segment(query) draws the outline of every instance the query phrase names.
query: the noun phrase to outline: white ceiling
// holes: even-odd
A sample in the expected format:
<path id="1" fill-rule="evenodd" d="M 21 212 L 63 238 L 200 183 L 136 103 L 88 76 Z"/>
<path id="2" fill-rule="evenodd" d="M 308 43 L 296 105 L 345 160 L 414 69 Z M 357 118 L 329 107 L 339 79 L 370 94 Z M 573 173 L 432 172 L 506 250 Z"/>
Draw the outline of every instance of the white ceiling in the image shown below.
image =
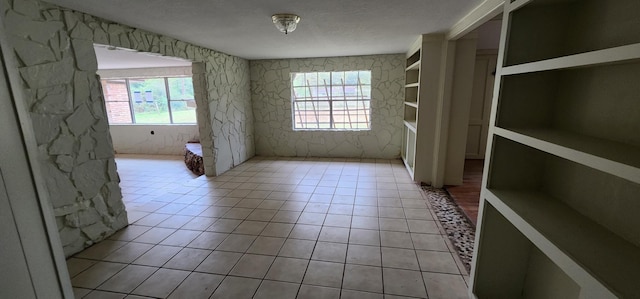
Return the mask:
<path id="1" fill-rule="evenodd" d="M 296 1 L 288 0 L 138 0 L 46 0 L 49 2 L 134 27 L 161 34 L 233 55 L 249 59 L 320 57 L 394 53 L 406 52 L 411 43 L 421 34 L 428 33 L 445 32 L 472 9 L 480 4 L 483 0 L 320 0 L 316 1 L 300 0 Z M 278 31 L 272 23 L 271 15 L 277 13 L 295 13 L 302 17 L 295 32 L 286 35 Z"/>

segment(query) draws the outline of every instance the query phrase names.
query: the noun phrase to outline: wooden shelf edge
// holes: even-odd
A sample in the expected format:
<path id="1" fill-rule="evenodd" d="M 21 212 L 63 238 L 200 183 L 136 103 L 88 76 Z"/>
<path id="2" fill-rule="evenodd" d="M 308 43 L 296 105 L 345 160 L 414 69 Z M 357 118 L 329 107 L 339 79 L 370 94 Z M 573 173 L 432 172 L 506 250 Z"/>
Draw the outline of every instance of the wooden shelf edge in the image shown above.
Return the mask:
<path id="1" fill-rule="evenodd" d="M 418 103 L 416 102 L 409 102 L 405 101 L 404 104 L 415 108 L 418 108 Z"/>
<path id="2" fill-rule="evenodd" d="M 584 137 L 579 135 L 550 130 L 531 130 L 507 129 L 498 127 L 494 127 L 494 133 L 500 136 L 560 157 L 589 167 L 630 181 L 635 183 L 640 184 L 640 167 L 636 167 L 626 164 L 630 161 L 618 162 L 616 158 L 609 155 L 608 156 L 601 153 L 594 153 L 588 149 L 575 149 L 576 146 L 571 147 L 568 142 L 563 144 L 560 140 L 572 140 L 574 144 L 589 145 L 597 146 L 600 148 L 607 148 L 607 152 L 615 153 L 615 155 L 624 159 L 632 159 L 638 156 L 638 150 L 629 146 L 594 138 Z"/>
<path id="3" fill-rule="evenodd" d="M 593 51 L 550 59 L 527 63 L 503 67 L 500 72 L 500 75 L 510 75 L 544 71 L 562 69 L 566 69 L 579 67 L 594 66 L 604 64 L 627 61 L 640 59 L 640 43 L 633 44 L 606 49 Z"/>
<path id="4" fill-rule="evenodd" d="M 505 217 L 537 247 L 579 284 L 583 287 L 588 287 L 591 292 L 596 292 L 604 296 L 595 298 L 618 298 L 618 291 L 627 296 L 637 291 L 637 282 L 631 274 L 636 273 L 640 263 L 640 249 L 564 204 L 543 194 L 530 192 L 489 189 L 484 189 L 485 199 Z"/>
<path id="5" fill-rule="evenodd" d="M 406 68 L 406 71 L 415 70 L 419 70 L 420 64 L 420 60 L 419 60 L 414 63 L 410 65 Z"/>
<path id="6" fill-rule="evenodd" d="M 406 121 L 405 119 L 404 123 L 407 128 L 415 133 L 417 132 L 417 122 L 413 121 Z"/>
<path id="7" fill-rule="evenodd" d="M 411 84 L 406 84 L 405 87 L 406 88 L 419 87 L 419 83 L 409 83 Z"/>

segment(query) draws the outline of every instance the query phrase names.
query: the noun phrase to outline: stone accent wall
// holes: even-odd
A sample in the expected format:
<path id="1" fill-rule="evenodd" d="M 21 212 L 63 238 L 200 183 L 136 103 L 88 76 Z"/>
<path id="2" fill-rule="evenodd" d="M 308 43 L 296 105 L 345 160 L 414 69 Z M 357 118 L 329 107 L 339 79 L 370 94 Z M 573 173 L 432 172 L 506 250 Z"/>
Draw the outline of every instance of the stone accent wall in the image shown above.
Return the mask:
<path id="1" fill-rule="evenodd" d="M 213 139 L 211 135 L 212 129 L 210 120 L 212 119 L 212 114 L 209 108 L 208 103 L 205 99 L 207 98 L 206 92 L 207 88 L 207 77 L 205 63 L 199 62 L 192 63 L 192 71 L 193 73 L 192 80 L 194 87 L 194 96 L 198 107 L 197 112 L 197 119 L 199 131 L 199 136 L 202 150 L 205 173 L 207 176 L 216 175 L 216 169 L 213 143 Z"/>
<path id="2" fill-rule="evenodd" d="M 107 21 L 42 2 L 27 0 L 0 0 L 3 25 L 13 48 L 23 82 L 25 95 L 39 149 L 43 173 L 56 218 L 65 252 L 68 256 L 110 235 L 127 224 L 127 218 L 122 199 L 101 86 L 96 73 L 97 65 L 93 43 L 110 45 L 183 58 L 198 62 L 203 66 L 201 92 L 196 97 L 199 121 L 207 121 L 199 133 L 211 136 L 202 148 L 212 152 L 206 161 L 209 175 L 217 175 L 240 163 L 254 155 L 253 132 L 253 120 L 249 87 L 249 64 L 246 60 L 199 47 L 177 40 Z"/>
<path id="3" fill-rule="evenodd" d="M 256 154 L 263 156 L 359 157 L 374 158 L 398 158 L 400 154 L 403 128 L 403 114 L 405 57 L 401 54 L 386 55 L 276 60 L 263 60 L 251 61 L 251 89 L 255 120 Z M 371 131 L 293 131 L 290 77 L 290 72 L 341 71 L 351 70 L 372 70 Z"/>
<path id="4" fill-rule="evenodd" d="M 205 69 L 207 73 L 206 80 L 208 89 L 210 120 L 213 139 L 213 155 L 215 162 L 215 175 L 219 175 L 230 169 L 255 156 L 254 133 L 254 123 L 250 85 L 250 61 L 225 55 L 218 57 L 210 57 L 207 61 Z M 200 136 L 202 137 L 202 130 Z"/>

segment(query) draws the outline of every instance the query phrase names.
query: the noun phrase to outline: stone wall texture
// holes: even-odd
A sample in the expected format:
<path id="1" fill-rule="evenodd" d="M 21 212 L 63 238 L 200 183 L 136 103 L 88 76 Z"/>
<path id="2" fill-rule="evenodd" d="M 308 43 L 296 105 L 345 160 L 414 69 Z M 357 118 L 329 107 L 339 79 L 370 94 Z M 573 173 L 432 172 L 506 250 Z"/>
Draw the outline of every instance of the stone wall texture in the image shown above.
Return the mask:
<path id="1" fill-rule="evenodd" d="M 203 68 L 200 72 L 200 91 L 196 97 L 199 121 L 207 121 L 200 127 L 200 135 L 207 134 L 208 143 L 202 147 L 211 151 L 206 161 L 209 175 L 217 175 L 246 160 L 254 155 L 253 118 L 251 104 L 248 61 L 170 38 L 118 24 L 42 2 L 27 0 L 0 0 L 3 25 L 16 58 L 24 88 L 23 92 L 32 121 L 44 177 L 56 218 L 65 253 L 68 256 L 110 235 L 127 224 L 127 217 L 120 189 L 101 85 L 96 74 L 97 66 L 93 43 L 97 43 L 184 58 L 198 63 Z"/>
<path id="2" fill-rule="evenodd" d="M 404 96 L 405 68 L 404 64 L 405 58 L 403 54 L 384 55 L 276 60 L 259 60 L 250 62 L 253 111 L 255 119 L 255 131 L 256 155 L 264 156 L 364 157 L 369 158 L 396 158 L 400 156 L 403 125 L 402 121 Z M 371 131 L 294 131 L 292 121 L 290 72 L 341 71 L 350 70 L 372 70 Z"/>

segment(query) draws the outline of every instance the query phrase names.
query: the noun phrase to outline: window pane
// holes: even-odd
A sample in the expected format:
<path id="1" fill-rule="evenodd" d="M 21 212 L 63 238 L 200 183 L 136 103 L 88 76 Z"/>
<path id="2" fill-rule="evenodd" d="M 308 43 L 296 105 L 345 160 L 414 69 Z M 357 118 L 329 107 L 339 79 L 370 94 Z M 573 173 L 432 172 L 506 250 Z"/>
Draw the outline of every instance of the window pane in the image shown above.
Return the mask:
<path id="1" fill-rule="evenodd" d="M 293 87 L 294 93 L 294 97 L 297 99 L 302 99 L 302 100 L 307 96 L 306 93 L 306 88 L 304 87 L 295 87 L 294 89 Z"/>
<path id="2" fill-rule="evenodd" d="M 295 129 L 334 129 L 343 130 L 370 129 L 370 108 L 371 78 L 370 71 L 349 71 L 347 72 L 331 72 L 295 73 L 291 75 L 292 85 L 293 125 Z M 305 79 L 299 79 L 303 74 Z"/>
<path id="3" fill-rule="evenodd" d="M 192 78 L 188 77 L 179 77 L 177 78 L 168 78 L 167 81 L 169 86 L 170 98 L 170 105 L 173 123 L 196 123 L 196 103 L 194 97 L 194 92 Z"/>
<path id="4" fill-rule="evenodd" d="M 331 73 L 329 72 L 321 72 L 319 73 L 318 74 L 318 85 L 330 85 L 331 83 Z"/>
<path id="5" fill-rule="evenodd" d="M 171 101 L 171 108 L 173 120 L 173 123 L 197 123 L 196 116 L 196 109 L 195 100 L 189 101 Z"/>
<path id="6" fill-rule="evenodd" d="M 358 77 L 359 75 L 357 71 L 355 72 L 345 72 L 345 84 L 351 85 L 356 84 L 358 84 Z"/>
<path id="7" fill-rule="evenodd" d="M 193 87 L 192 78 L 188 77 L 181 77 L 177 78 L 168 78 L 170 97 L 171 101 L 186 100 L 194 100 L 194 91 Z"/>
<path id="8" fill-rule="evenodd" d="M 309 86 L 317 86 L 317 73 L 305 73 L 305 84 Z"/>
<path id="9" fill-rule="evenodd" d="M 334 100 L 338 100 L 343 98 L 344 94 L 344 86 L 334 86 L 336 85 L 332 86 L 332 97 Z"/>
<path id="10" fill-rule="evenodd" d="M 358 86 L 345 86 L 345 95 L 347 98 L 348 99 L 356 99 L 358 94 L 357 87 Z"/>
<path id="11" fill-rule="evenodd" d="M 308 88 L 309 92 L 308 97 L 309 97 L 313 99 L 318 97 L 318 87 L 316 86 L 311 86 L 309 87 Z"/>
<path id="12" fill-rule="evenodd" d="M 327 101 L 323 101 L 321 102 L 317 102 L 316 104 L 318 108 L 317 109 L 321 111 L 330 111 L 330 103 Z"/>
<path id="13" fill-rule="evenodd" d="M 345 83 L 344 80 L 344 72 L 332 72 L 332 83 L 334 86 L 337 85 L 342 85 Z"/>
<path id="14" fill-rule="evenodd" d="M 320 97 L 326 99 L 330 96 L 329 86 L 321 85 L 323 86 L 318 87 L 318 97 Z"/>
<path id="15" fill-rule="evenodd" d="M 170 123 L 169 111 L 168 111 L 166 91 L 163 78 L 153 79 L 130 79 L 129 81 L 131 96 L 133 100 L 133 110 L 136 123 Z"/>
<path id="16" fill-rule="evenodd" d="M 305 81 L 305 77 L 304 73 L 293 73 L 292 76 L 292 86 L 296 87 L 301 86 L 305 86 L 306 82 Z"/>
<path id="17" fill-rule="evenodd" d="M 371 72 L 369 71 L 360 71 L 359 74 L 361 84 L 371 84 Z"/>

